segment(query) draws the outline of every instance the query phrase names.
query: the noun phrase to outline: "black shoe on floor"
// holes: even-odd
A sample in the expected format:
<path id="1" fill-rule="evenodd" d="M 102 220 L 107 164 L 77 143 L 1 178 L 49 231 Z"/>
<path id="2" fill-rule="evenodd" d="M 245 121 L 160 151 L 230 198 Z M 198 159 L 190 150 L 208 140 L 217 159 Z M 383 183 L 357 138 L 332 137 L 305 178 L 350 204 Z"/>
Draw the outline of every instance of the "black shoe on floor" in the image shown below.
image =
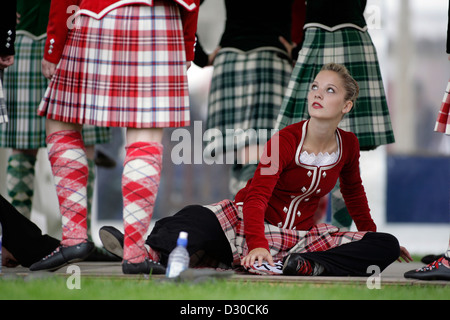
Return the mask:
<path id="1" fill-rule="evenodd" d="M 89 241 L 87 241 L 76 245 L 70 246 L 64 246 L 60 245 L 58 248 L 49 255 L 43 258 L 30 266 L 30 271 L 39 271 L 43 270 L 52 271 L 56 270 L 68 264 L 76 262 L 83 261 L 95 248 L 95 244 Z"/>
<path id="2" fill-rule="evenodd" d="M 103 226 L 99 231 L 99 236 L 105 249 L 114 255 L 121 259 L 123 258 L 124 236 L 119 230 L 114 227 L 110 226 Z"/>
<path id="3" fill-rule="evenodd" d="M 414 270 L 411 270 L 405 273 L 404 276 L 406 278 L 422 280 L 450 280 L 450 267 L 443 265 L 443 261 L 446 257 L 443 257 L 435 261 L 422 268 Z"/>
<path id="4" fill-rule="evenodd" d="M 122 270 L 124 274 L 165 274 L 166 270 L 164 266 L 157 262 L 147 259 L 146 258 L 143 262 L 139 263 L 130 263 L 127 261 L 123 261 L 122 266 Z"/>
<path id="5" fill-rule="evenodd" d="M 435 255 L 432 254 L 424 256 L 421 260 L 421 262 L 427 265 L 443 257 L 444 255 L 445 254 Z"/>
<path id="6" fill-rule="evenodd" d="M 84 261 L 95 262 L 117 262 L 122 260 L 121 258 L 111 253 L 104 248 L 96 247 L 95 248 L 88 257 L 85 258 Z"/>
<path id="7" fill-rule="evenodd" d="M 108 168 L 114 168 L 116 165 L 116 161 L 111 157 L 103 152 L 99 150 L 96 150 L 95 152 L 95 156 L 94 161 L 97 166 Z"/>
<path id="8" fill-rule="evenodd" d="M 296 253 L 292 253 L 286 257 L 283 262 L 283 275 L 310 276 L 315 276 L 320 275 L 323 271 L 323 267 L 313 262 L 302 257 L 301 254 Z"/>

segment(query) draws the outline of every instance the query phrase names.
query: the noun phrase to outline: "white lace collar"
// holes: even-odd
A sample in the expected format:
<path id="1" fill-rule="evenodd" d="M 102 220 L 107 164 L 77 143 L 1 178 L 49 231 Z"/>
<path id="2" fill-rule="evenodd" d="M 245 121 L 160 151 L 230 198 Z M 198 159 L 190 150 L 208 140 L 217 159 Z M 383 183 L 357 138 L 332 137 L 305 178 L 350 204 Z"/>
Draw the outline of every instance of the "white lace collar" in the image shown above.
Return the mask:
<path id="1" fill-rule="evenodd" d="M 321 152 L 317 155 L 313 153 L 309 154 L 307 151 L 303 151 L 300 156 L 300 161 L 302 164 L 316 166 L 318 167 L 325 166 L 335 163 L 338 159 L 339 155 L 339 150 L 336 151 L 338 152 L 334 152 L 330 154 L 328 152 L 324 153 Z"/>

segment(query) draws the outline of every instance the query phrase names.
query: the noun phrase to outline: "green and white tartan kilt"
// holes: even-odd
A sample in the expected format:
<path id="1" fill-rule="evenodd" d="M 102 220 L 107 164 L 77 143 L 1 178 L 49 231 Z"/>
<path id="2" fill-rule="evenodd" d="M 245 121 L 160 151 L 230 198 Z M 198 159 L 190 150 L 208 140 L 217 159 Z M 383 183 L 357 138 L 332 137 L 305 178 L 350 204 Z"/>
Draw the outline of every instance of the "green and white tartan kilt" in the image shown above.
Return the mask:
<path id="1" fill-rule="evenodd" d="M 225 48 L 220 51 L 215 59 L 208 104 L 207 129 L 218 129 L 222 139 L 211 139 L 213 143 L 220 141 L 225 143 L 227 150 L 231 150 L 228 146 L 232 143 L 236 150 L 236 142 L 232 141 L 233 137 L 239 141 L 245 140 L 248 129 L 256 130 L 264 129 L 269 132 L 266 139 L 264 134 L 256 136 L 259 140 L 249 144 L 265 144 L 270 137 L 270 132 L 274 127 L 292 71 L 292 65 L 284 52 L 277 48 L 267 47 L 246 52 L 232 48 Z M 219 145 L 215 145 L 216 150 L 220 150 Z M 227 139 L 227 129 L 229 133 Z"/>
<path id="2" fill-rule="evenodd" d="M 352 28 L 344 28 L 331 32 L 318 28 L 307 28 L 305 32 L 305 39 L 291 77 L 276 125 L 277 129 L 281 129 L 290 124 L 309 118 L 307 103 L 307 95 L 311 84 L 323 65 L 332 62 L 345 65 L 360 87 L 359 96 L 352 111 L 344 117 L 339 126 L 341 129 L 355 133 L 358 138 L 362 150 L 371 150 L 381 145 L 395 142 L 394 136 L 376 51 L 369 33 Z"/>
<path id="3" fill-rule="evenodd" d="M 48 81 L 43 75 L 41 69 L 41 63 L 44 53 L 44 49 L 46 38 L 33 39 L 23 34 L 18 34 L 15 43 L 16 51 L 14 64 L 5 70 L 4 75 L 4 91 L 9 120 L 8 124 L 0 126 L 0 147 L 6 148 L 25 149 L 38 149 L 46 146 L 45 117 L 37 116 L 37 110 L 46 90 L 48 85 Z M 85 126 L 83 130 L 84 141 L 85 145 L 91 145 L 105 143 L 109 142 L 111 136 L 110 129 L 91 126 Z"/>
<path id="4" fill-rule="evenodd" d="M 8 118 L 6 105 L 3 92 L 2 83 L 2 75 L 0 72 L 0 124 L 9 122 L 8 121 Z"/>
<path id="5" fill-rule="evenodd" d="M 299 230 L 279 228 L 265 221 L 265 236 L 268 241 L 270 252 L 275 261 L 283 260 L 284 257 L 292 253 L 299 253 L 323 251 L 348 243 L 361 240 L 367 232 L 363 231 L 353 232 L 348 231 L 340 232 L 338 228 L 328 224 L 322 223 L 315 225 L 310 230 Z M 243 214 L 242 209 L 244 205 L 227 199 L 214 204 L 203 206 L 214 212 L 229 242 L 233 257 L 233 265 L 238 267 L 242 258 L 246 256 L 249 252 L 245 236 Z"/>

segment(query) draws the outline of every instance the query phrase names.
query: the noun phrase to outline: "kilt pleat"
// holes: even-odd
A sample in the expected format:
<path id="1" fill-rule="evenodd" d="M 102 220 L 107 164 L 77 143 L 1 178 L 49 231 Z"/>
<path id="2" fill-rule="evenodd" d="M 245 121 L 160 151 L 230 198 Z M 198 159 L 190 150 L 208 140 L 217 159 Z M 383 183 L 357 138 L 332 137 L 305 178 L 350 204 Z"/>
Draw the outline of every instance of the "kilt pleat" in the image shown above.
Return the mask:
<path id="1" fill-rule="evenodd" d="M 337 227 L 323 223 L 315 225 L 309 230 L 297 230 L 280 228 L 269 223 L 265 222 L 265 236 L 269 243 L 269 250 L 275 261 L 281 260 L 290 253 L 299 253 L 323 251 L 351 242 L 360 240 L 367 232 L 340 232 Z M 248 247 L 245 238 L 242 205 L 230 200 L 224 200 L 215 204 L 204 206 L 214 212 L 230 244 L 233 256 L 233 265 L 239 265 L 242 258 L 248 254 Z"/>
<path id="2" fill-rule="evenodd" d="M 38 149 L 46 146 L 45 118 L 37 115 L 37 109 L 43 97 L 48 85 L 48 80 L 42 75 L 41 61 L 43 56 L 46 38 L 33 39 L 23 34 L 19 33 L 16 38 L 15 46 L 16 50 L 15 61 L 13 65 L 5 70 L 4 75 L 6 101 L 6 105 L 8 110 L 9 120 L 7 124 L 0 126 L 0 147 L 19 149 Z M 109 142 L 111 136 L 109 128 L 102 128 L 90 126 L 84 126 L 83 131 L 84 141 L 86 145 L 91 145 L 105 143 Z"/>
<path id="3" fill-rule="evenodd" d="M 238 129 L 246 130 L 273 129 L 279 112 L 292 70 L 291 64 L 284 53 L 275 49 L 267 48 L 246 52 L 231 48 L 225 48 L 220 51 L 215 59 L 208 104 L 207 129 L 218 129 L 223 136 L 223 141 L 226 141 L 225 135 L 227 130 L 236 134 Z"/>
<path id="4" fill-rule="evenodd" d="M 7 123 L 8 121 L 8 117 L 6 105 L 5 101 L 4 96 L 2 85 L 2 80 L 0 76 L 0 124 Z M 1 125 L 0 127 L 2 127 Z"/>
<path id="5" fill-rule="evenodd" d="M 59 121 L 105 126 L 143 128 L 184 126 L 189 124 L 189 101 L 183 31 L 178 7 L 171 2 L 158 1 L 153 7 L 144 5 L 124 6 L 111 11 L 100 20 L 81 14 L 77 19 L 77 27 L 69 31 L 68 39 L 60 62 L 39 109 L 40 114 Z"/>
<path id="6" fill-rule="evenodd" d="M 281 129 L 290 124 L 309 118 L 307 103 L 307 96 L 310 85 L 324 64 L 333 62 L 345 65 L 360 87 L 359 96 L 352 111 L 344 117 L 339 126 L 341 129 L 355 133 L 359 140 L 361 149 L 372 149 L 378 146 L 395 142 L 391 121 L 380 70 L 376 50 L 368 33 L 352 28 L 344 28 L 331 32 L 318 28 L 307 28 L 305 34 L 305 39 L 290 80 L 277 122 L 277 129 Z"/>
<path id="7" fill-rule="evenodd" d="M 447 135 L 450 135 L 450 93 L 449 95 L 450 89 L 450 80 L 447 85 L 440 109 L 438 115 L 436 122 L 434 131 L 444 133 Z"/>

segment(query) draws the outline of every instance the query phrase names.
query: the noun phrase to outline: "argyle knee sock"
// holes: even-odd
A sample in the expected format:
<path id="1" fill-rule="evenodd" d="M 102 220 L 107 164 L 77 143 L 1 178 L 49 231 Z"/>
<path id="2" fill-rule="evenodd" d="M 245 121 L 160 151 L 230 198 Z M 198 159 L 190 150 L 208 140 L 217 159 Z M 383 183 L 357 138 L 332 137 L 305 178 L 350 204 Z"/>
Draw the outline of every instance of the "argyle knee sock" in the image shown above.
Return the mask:
<path id="1" fill-rule="evenodd" d="M 11 199 L 11 203 L 21 214 L 30 219 L 32 206 L 32 200 L 34 192 L 33 189 L 35 174 L 35 168 L 36 156 L 22 153 L 16 153 L 9 157 L 7 169 L 7 179 L 6 177 L 8 195 Z"/>
<path id="2" fill-rule="evenodd" d="M 123 210 L 124 236 L 124 251 L 123 260 L 133 263 L 138 263 L 143 261 L 148 255 L 145 245 L 145 236 L 149 227 L 158 190 L 162 165 L 162 158 L 163 146 L 159 143 L 155 143 L 136 142 L 126 147 L 126 154 L 122 179 L 122 189 L 124 206 Z"/>
<path id="3" fill-rule="evenodd" d="M 92 232 L 91 228 L 92 224 L 91 225 L 92 215 L 92 203 L 94 190 L 95 180 L 95 161 L 92 159 L 87 159 L 88 166 L 88 170 L 89 174 L 88 173 L 87 194 L 87 232 L 88 238 L 91 242 L 92 240 Z"/>
<path id="4" fill-rule="evenodd" d="M 87 238 L 87 192 L 88 170 L 87 158 L 81 133 L 77 131 L 64 130 L 56 132 L 47 137 L 47 147 L 57 192 L 62 220 L 62 239 L 61 244 L 65 246 L 72 246 L 84 242 Z"/>
<path id="5" fill-rule="evenodd" d="M 149 259 L 155 262 L 159 262 L 160 260 L 160 252 L 155 250 L 152 248 L 147 244 L 145 244 L 145 247 L 147 251 Z"/>

